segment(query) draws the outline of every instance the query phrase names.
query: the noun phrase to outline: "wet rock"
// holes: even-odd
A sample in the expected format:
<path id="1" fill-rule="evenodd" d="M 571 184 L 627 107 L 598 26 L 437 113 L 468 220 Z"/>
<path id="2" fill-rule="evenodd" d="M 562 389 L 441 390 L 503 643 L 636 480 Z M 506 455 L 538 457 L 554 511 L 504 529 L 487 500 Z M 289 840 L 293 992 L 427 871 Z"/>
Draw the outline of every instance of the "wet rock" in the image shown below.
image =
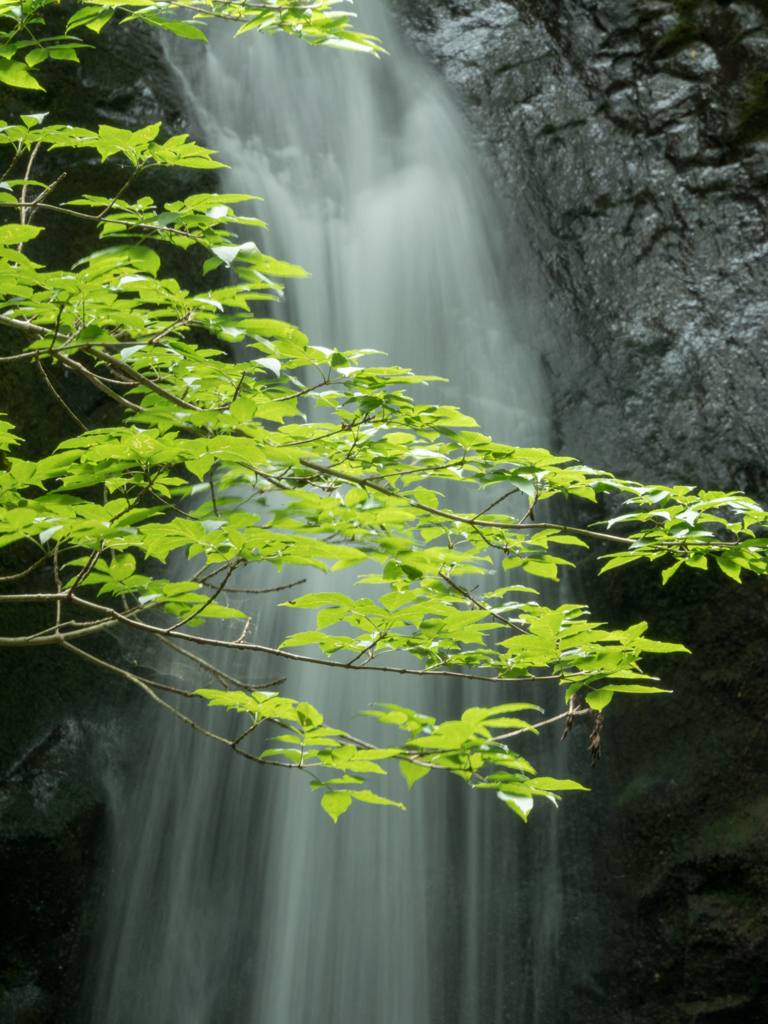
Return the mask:
<path id="1" fill-rule="evenodd" d="M 552 312 L 559 322 L 562 349 L 549 356 L 560 447 L 580 457 L 642 478 L 691 479 L 710 486 L 731 487 L 736 465 L 753 466 L 766 462 L 768 423 L 760 411 L 768 353 L 763 309 L 766 290 L 759 282 L 768 227 L 764 187 L 768 174 L 766 103 L 760 82 L 768 69 L 761 42 L 767 31 L 763 9 L 757 4 L 601 2 L 531 3 L 471 2 L 404 11 L 413 41 L 440 69 L 461 98 L 501 190 L 517 209 L 556 294 Z M 671 355 L 663 365 L 651 355 L 660 345 Z M 717 413 L 703 396 L 716 395 Z"/>
<path id="2" fill-rule="evenodd" d="M 768 499 L 768 207 L 768 13 L 764 2 L 697 0 L 474 0 L 428 4 L 412 0 L 397 5 L 412 40 L 450 82 L 468 116 L 499 192 L 516 212 L 518 229 L 538 259 L 557 343 L 548 354 L 558 449 L 623 476 L 731 489 Z M 573 733 L 572 774 L 594 790 L 587 807 L 565 804 L 559 814 L 569 856 L 564 898 L 569 920 L 562 941 L 558 1024 L 759 1024 L 768 1019 L 768 785 L 767 764 L 768 658 L 765 580 L 738 586 L 720 576 L 681 573 L 663 590 L 653 573 L 611 574 L 596 585 L 594 559 L 579 564 L 572 586 L 600 618 L 623 627 L 646 617 L 650 635 L 686 643 L 694 654 L 653 666 L 674 694 L 656 701 L 613 702 L 605 713 L 602 766 L 592 773 L 586 755 L 589 727 Z"/>

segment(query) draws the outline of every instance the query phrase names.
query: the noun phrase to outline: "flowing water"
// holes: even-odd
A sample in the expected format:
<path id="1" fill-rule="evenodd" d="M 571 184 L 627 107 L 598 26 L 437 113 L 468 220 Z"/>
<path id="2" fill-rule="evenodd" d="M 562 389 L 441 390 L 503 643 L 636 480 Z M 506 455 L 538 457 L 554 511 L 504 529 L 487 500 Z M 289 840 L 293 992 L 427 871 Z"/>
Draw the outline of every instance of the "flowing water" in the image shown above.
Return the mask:
<path id="1" fill-rule="evenodd" d="M 138 779 L 114 788 L 114 846 L 102 936 L 94 960 L 89 1015 L 94 1024 L 470 1024 L 554 1024 L 552 994 L 560 911 L 554 810 L 546 806 L 527 827 L 490 795 L 465 792 L 456 781 L 427 777 L 408 795 L 399 776 L 386 779 L 387 793 L 407 801 L 408 812 L 357 805 L 334 826 L 303 780 L 286 771 L 256 769 L 161 716 L 152 723 Z M 381 58 L 304 46 L 296 41 L 217 35 L 210 46 L 173 53 L 205 141 L 230 165 L 221 190 L 264 195 L 259 212 L 271 225 L 262 248 L 311 270 L 311 280 L 292 283 L 283 313 L 320 345 L 382 349 L 391 362 L 450 377 L 450 385 L 430 385 L 429 399 L 458 404 L 498 440 L 524 444 L 547 443 L 546 401 L 538 368 L 540 333 L 534 301 L 522 286 L 525 267 L 501 236 L 500 218 L 458 114 L 440 82 L 400 41 L 381 4 L 372 0 L 359 5 L 360 26 L 384 38 L 390 56 Z M 375 699 L 399 702 L 436 714 L 454 713 L 463 704 L 511 699 L 511 693 L 453 686 L 341 678 L 326 671 L 289 669 L 288 692 L 319 704 L 328 720 L 346 728 L 353 713 Z M 267 604 L 256 610 L 258 636 L 276 642 L 285 620 Z M 255 682 L 283 675 L 286 667 L 242 659 L 234 667 Z"/>

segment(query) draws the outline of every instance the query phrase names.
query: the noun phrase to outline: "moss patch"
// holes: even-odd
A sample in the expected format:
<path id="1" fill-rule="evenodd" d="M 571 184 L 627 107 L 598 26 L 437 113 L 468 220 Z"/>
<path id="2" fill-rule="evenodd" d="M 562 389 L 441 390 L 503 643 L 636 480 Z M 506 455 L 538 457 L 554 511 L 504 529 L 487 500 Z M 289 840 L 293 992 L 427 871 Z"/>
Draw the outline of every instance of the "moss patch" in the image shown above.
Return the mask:
<path id="1" fill-rule="evenodd" d="M 662 38 L 657 44 L 652 55 L 657 58 L 670 57 L 700 38 L 700 31 L 697 21 L 696 15 L 704 0 L 674 0 L 674 6 L 680 18 L 679 24 Z"/>
<path id="2" fill-rule="evenodd" d="M 754 74 L 750 82 L 751 97 L 743 108 L 735 134 L 735 141 L 742 144 L 758 141 L 768 138 L 768 73 Z"/>

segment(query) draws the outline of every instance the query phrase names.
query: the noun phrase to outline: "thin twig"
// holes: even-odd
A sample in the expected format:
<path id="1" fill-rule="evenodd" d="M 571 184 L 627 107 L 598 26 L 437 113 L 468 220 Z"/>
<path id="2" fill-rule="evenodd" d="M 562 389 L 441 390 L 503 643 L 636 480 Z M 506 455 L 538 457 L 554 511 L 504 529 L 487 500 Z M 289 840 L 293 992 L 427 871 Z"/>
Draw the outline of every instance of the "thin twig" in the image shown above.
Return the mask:
<path id="1" fill-rule="evenodd" d="M 205 729 L 156 695 L 152 689 L 153 682 L 109 662 L 103 660 L 71 643 L 64 641 L 62 646 L 87 661 L 131 681 L 142 689 L 158 703 L 186 724 L 190 726 L 195 730 L 212 739 L 222 742 L 231 747 L 232 742 Z M 252 759 L 259 761 L 262 759 L 253 757 Z"/>
<path id="2" fill-rule="evenodd" d="M 233 749 L 237 749 L 238 745 L 259 726 L 260 722 L 254 722 L 251 726 L 240 735 L 233 743 Z"/>
<path id="3" fill-rule="evenodd" d="M 473 520 L 469 520 L 472 522 L 481 516 L 487 514 L 491 509 L 495 507 L 507 498 L 516 493 L 519 493 L 520 488 L 516 487 L 498 499 L 481 512 L 476 515 Z"/>
<path id="4" fill-rule="evenodd" d="M 62 172 L 62 174 L 50 185 L 45 188 L 35 199 L 32 203 L 26 205 L 29 211 L 27 223 L 31 224 L 39 205 L 45 197 L 49 195 L 66 176 L 66 172 Z"/>
<path id="5" fill-rule="evenodd" d="M 253 685 L 245 683 L 220 669 L 191 652 L 184 649 L 163 636 L 158 636 L 159 640 L 179 654 L 187 658 L 211 674 L 221 682 L 225 681 L 245 691 L 269 689 L 282 684 L 286 681 L 286 676 L 266 684 Z"/>
<path id="6" fill-rule="evenodd" d="M 209 483 L 212 503 L 215 515 L 218 519 L 219 514 L 216 499 L 214 480 L 214 465 L 212 465 L 209 474 Z"/>
<path id="7" fill-rule="evenodd" d="M 174 626 L 162 632 L 169 633 L 171 628 L 176 629 L 202 614 L 205 609 L 210 606 L 223 591 L 227 581 L 236 568 L 233 566 L 216 592 L 201 605 L 197 607 L 188 615 Z"/>
<path id="8" fill-rule="evenodd" d="M 438 575 L 453 588 L 464 596 L 468 602 L 475 606 L 478 610 L 482 610 L 490 614 L 493 618 L 511 628 L 516 630 L 521 633 L 525 634 L 529 633 L 519 625 L 496 612 L 492 607 L 483 604 L 477 601 L 470 592 L 457 583 L 450 576 L 440 571 Z"/>
<path id="9" fill-rule="evenodd" d="M 243 589 L 226 587 L 225 593 L 230 594 L 239 594 L 258 595 L 282 591 L 293 588 L 306 582 L 306 578 L 292 583 L 270 588 L 258 589 Z M 216 586 L 201 579 L 200 584 L 214 590 Z"/>
<path id="10" fill-rule="evenodd" d="M 241 644 L 244 640 L 249 627 L 253 619 L 249 616 L 246 620 L 245 624 L 239 638 L 234 642 L 237 645 Z"/>
<path id="11" fill-rule="evenodd" d="M 35 358 L 36 364 L 46 384 L 56 399 L 77 424 L 83 432 L 89 430 L 59 394 L 46 373 L 43 367 L 39 354 Z"/>
<path id="12" fill-rule="evenodd" d="M 480 525 L 487 528 L 496 528 L 504 530 L 517 529 L 553 529 L 560 532 L 608 540 L 632 545 L 632 539 L 612 534 L 548 523 L 528 524 L 501 522 L 490 522 L 482 521 Z M 399 497 L 390 489 L 374 483 L 370 478 L 361 478 L 327 467 L 319 466 L 304 459 L 298 459 L 300 464 L 314 472 L 339 478 L 365 488 L 371 488 L 390 497 Z M 477 529 L 473 518 L 463 516 L 423 504 L 413 499 L 409 499 L 408 504 L 438 517 L 472 526 Z"/>
<path id="13" fill-rule="evenodd" d="M 96 358 L 100 358 L 116 369 L 129 376 L 137 383 L 141 384 L 172 403 L 189 411 L 196 412 L 202 411 L 200 407 L 179 398 L 159 386 L 129 364 L 105 351 L 88 345 L 83 348 Z M 193 314 L 189 314 L 177 320 L 171 329 L 182 326 L 193 318 Z"/>
<path id="14" fill-rule="evenodd" d="M 51 627 L 42 633 L 19 637 L 0 637 L 0 647 L 21 647 L 59 645 L 68 640 L 90 636 L 118 625 L 117 621 L 113 619 L 101 620 L 94 624 L 82 629 L 73 629 L 66 633 L 50 633 L 49 631 L 56 627 Z"/>
<path id="15" fill-rule="evenodd" d="M 551 724 L 569 716 L 578 716 L 590 713 L 590 708 L 583 709 L 570 709 L 558 715 L 542 721 L 534 723 L 527 727 L 519 729 L 506 733 L 493 736 L 493 740 L 496 741 L 511 738 L 541 727 Z"/>
<path id="16" fill-rule="evenodd" d="M 21 579 L 32 573 L 48 559 L 49 555 L 47 552 L 41 558 L 26 569 L 19 573 L 11 575 L 0 577 L 0 584 L 10 583 Z"/>
<path id="17" fill-rule="evenodd" d="M 58 557 L 60 542 L 57 541 L 53 554 L 53 563 L 54 577 L 57 589 L 60 594 L 62 590 L 60 576 L 59 572 Z M 56 603 L 56 629 L 59 630 L 61 621 L 61 607 L 62 603 L 60 599 Z"/>
<path id="18" fill-rule="evenodd" d="M 258 763 L 290 768 L 298 768 L 298 765 L 267 760 L 248 753 L 235 746 L 235 742 L 227 739 L 204 728 L 163 700 L 153 690 L 153 682 L 109 662 L 103 660 L 71 643 L 63 642 L 63 646 L 83 659 L 122 677 L 136 684 L 154 700 L 176 717 L 196 731 L 218 742 L 222 743 L 234 751 L 247 759 Z"/>
<path id="19" fill-rule="evenodd" d="M 137 412 L 143 412 L 142 406 L 137 405 L 126 398 L 113 391 L 109 386 L 104 383 L 81 363 L 72 359 L 68 356 L 62 354 L 60 349 L 52 350 L 52 355 L 61 361 L 66 366 L 87 379 L 95 386 L 110 397 L 120 405 Z"/>
<path id="20" fill-rule="evenodd" d="M 31 151 L 24 176 L 21 195 L 20 210 L 20 223 L 23 227 L 27 222 L 26 209 L 25 210 L 27 188 L 33 164 L 43 140 L 39 140 Z M 22 254 L 23 248 L 23 242 L 20 242 L 17 247 L 17 252 Z"/>

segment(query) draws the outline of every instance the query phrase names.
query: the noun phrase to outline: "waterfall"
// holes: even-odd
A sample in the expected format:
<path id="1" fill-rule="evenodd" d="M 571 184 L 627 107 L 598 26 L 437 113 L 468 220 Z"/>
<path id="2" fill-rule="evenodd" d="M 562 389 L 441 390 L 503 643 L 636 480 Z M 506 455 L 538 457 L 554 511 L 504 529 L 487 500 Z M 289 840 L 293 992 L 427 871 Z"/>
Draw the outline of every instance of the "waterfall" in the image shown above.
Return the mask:
<path id="1" fill-rule="evenodd" d="M 384 791 L 406 801 L 408 811 L 357 806 L 334 825 L 295 773 L 254 768 L 159 714 L 152 719 L 136 779 L 113 785 L 113 851 L 101 933 L 94 955 L 88 1017 L 94 1024 L 470 1024 L 482 1021 L 553 1024 L 551 986 L 559 920 L 555 811 L 546 805 L 527 827 L 488 794 L 468 792 L 457 780 L 427 777 L 409 793 L 393 771 Z M 358 7 L 360 27 L 381 36 L 390 55 L 380 59 L 285 40 L 214 32 L 210 47 L 172 51 L 204 139 L 229 165 L 221 191 L 264 195 L 259 211 L 271 228 L 260 243 L 271 255 L 303 264 L 314 276 L 289 285 L 287 302 L 277 313 L 298 324 L 316 345 L 383 349 L 389 362 L 450 377 L 448 385 L 430 385 L 429 399 L 458 404 L 495 437 L 511 443 L 547 444 L 546 400 L 538 367 L 542 331 L 523 258 L 505 240 L 500 217 L 461 119 L 440 81 L 402 42 L 379 0 Z M 375 699 L 397 702 L 443 716 L 469 704 L 510 699 L 509 690 L 345 677 L 323 669 L 300 670 L 232 654 L 229 666 L 256 682 L 287 674 L 286 691 L 317 703 L 329 721 L 348 729 L 352 715 Z M 255 611 L 259 636 L 272 638 L 304 624 L 265 603 Z M 524 751 L 542 763 L 545 750 Z"/>

